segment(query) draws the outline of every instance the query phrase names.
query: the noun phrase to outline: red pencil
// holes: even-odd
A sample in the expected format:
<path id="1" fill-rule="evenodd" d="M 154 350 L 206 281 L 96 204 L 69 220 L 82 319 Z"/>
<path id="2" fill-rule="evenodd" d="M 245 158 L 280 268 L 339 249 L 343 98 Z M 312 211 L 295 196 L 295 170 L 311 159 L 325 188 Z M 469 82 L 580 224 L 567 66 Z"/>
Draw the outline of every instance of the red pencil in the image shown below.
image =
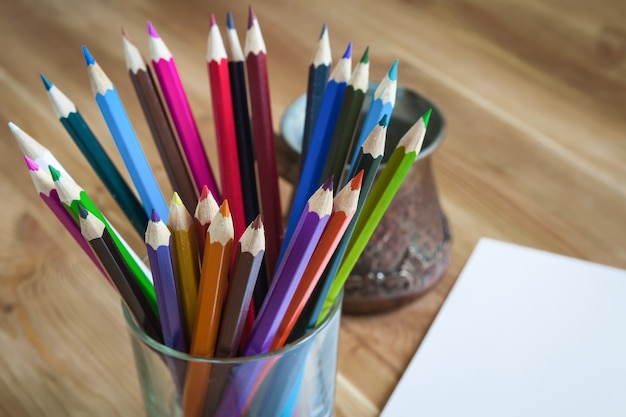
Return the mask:
<path id="1" fill-rule="evenodd" d="M 217 25 L 212 13 L 206 58 L 207 63 L 217 144 L 221 175 L 223 197 L 229 201 L 234 225 L 234 237 L 236 241 L 246 229 L 246 224 L 241 183 L 240 169 L 235 126 L 227 55 L 221 34 Z"/>
<path id="2" fill-rule="evenodd" d="M 271 279 L 276 265 L 283 232 L 283 220 L 280 202 L 280 198 L 274 141 L 274 131 L 272 123 L 271 106 L 266 57 L 266 49 L 258 22 L 250 6 L 248 28 L 245 41 L 245 61 L 248 80 L 250 104 L 252 117 L 253 136 L 258 167 L 259 191 L 261 203 L 261 210 L 266 231 L 266 261 L 269 279 Z"/>

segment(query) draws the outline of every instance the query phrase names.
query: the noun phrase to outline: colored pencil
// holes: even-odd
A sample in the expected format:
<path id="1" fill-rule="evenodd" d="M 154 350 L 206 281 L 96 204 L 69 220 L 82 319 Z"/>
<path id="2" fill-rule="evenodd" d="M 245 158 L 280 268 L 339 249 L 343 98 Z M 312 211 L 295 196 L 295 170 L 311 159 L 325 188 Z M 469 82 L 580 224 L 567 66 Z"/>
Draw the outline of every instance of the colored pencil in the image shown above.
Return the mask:
<path id="1" fill-rule="evenodd" d="M 333 151 L 328 155 L 322 171 L 322 178 L 327 178 L 333 176 L 335 180 L 334 186 L 338 189 L 344 183 L 343 179 L 346 175 L 345 168 L 345 162 L 348 152 L 362 108 L 364 99 L 368 88 L 369 74 L 369 48 L 366 49 L 360 61 L 353 72 L 348 83 L 341 106 L 334 132 L 333 132 L 330 146 Z"/>
<path id="2" fill-rule="evenodd" d="M 42 74 L 40 74 L 55 114 L 87 160 L 140 236 L 143 234 L 148 218 L 135 194 L 124 179 L 72 101 Z"/>
<path id="3" fill-rule="evenodd" d="M 233 357 L 237 355 L 243 327 L 265 250 L 265 243 L 264 228 L 259 215 L 248 227 L 239 240 L 224 306 L 217 342 L 215 357 Z"/>
<path id="4" fill-rule="evenodd" d="M 32 160 L 36 162 L 38 166 L 47 168 L 50 164 L 58 170 L 66 177 L 71 178 L 70 174 L 65 169 L 62 165 L 50 151 L 39 142 L 12 122 L 9 122 L 8 125 L 16 141 L 21 149 L 23 154 L 27 156 Z"/>
<path id="5" fill-rule="evenodd" d="M 194 212 L 194 223 L 196 230 L 196 236 L 198 244 L 198 252 L 200 259 L 204 251 L 206 233 L 213 217 L 216 215 L 219 209 L 219 205 L 211 193 L 207 186 L 204 186 L 199 200 Z"/>
<path id="6" fill-rule="evenodd" d="M 292 237 L 301 212 L 307 201 L 319 186 L 321 174 L 330 149 L 330 144 L 340 108 L 350 75 L 351 69 L 352 44 L 350 41 L 344 54 L 332 72 L 325 90 L 320 110 L 311 139 L 308 152 L 303 166 L 293 202 L 279 258 L 281 259 Z"/>
<path id="7" fill-rule="evenodd" d="M 381 219 L 390 202 L 416 159 L 423 142 L 431 110 L 428 110 L 406 133 L 399 142 L 374 185 L 365 203 L 356 223 L 355 230 L 351 238 L 346 252 L 337 273 L 334 277 L 332 284 L 324 305 L 323 313 L 319 318 L 318 323 L 325 317 L 344 284 L 356 262 Z"/>
<path id="8" fill-rule="evenodd" d="M 154 311 L 158 311 L 155 292 L 153 284 L 151 272 L 109 221 L 104 216 L 87 193 L 70 177 L 64 175 L 54 167 L 50 165 L 48 167 L 60 200 L 78 224 L 80 218 L 78 207 L 79 204 L 86 208 L 87 210 L 105 224 L 108 232 L 116 245 L 124 260 L 129 267 L 135 278 L 148 299 Z"/>
<path id="9" fill-rule="evenodd" d="M 40 197 L 78 244 L 85 253 L 110 283 L 110 280 L 102 265 L 88 243 L 83 237 L 80 231 L 80 227 L 66 209 L 63 205 L 59 198 L 49 171 L 43 171 L 34 161 L 24 154 L 24 158 L 32 180 L 37 191 Z"/>
<path id="10" fill-rule="evenodd" d="M 266 266 L 270 280 L 276 266 L 283 233 L 283 222 L 280 198 L 274 139 L 274 131 L 272 123 L 270 92 L 268 77 L 266 57 L 266 49 L 258 21 L 250 6 L 248 28 L 245 41 L 245 60 L 252 117 L 253 136 L 255 148 L 259 182 L 258 186 L 261 202 L 261 212 L 263 216 L 266 233 Z"/>
<path id="11" fill-rule="evenodd" d="M 230 202 L 231 211 L 234 227 L 234 237 L 238 240 L 246 227 L 246 220 L 244 211 L 239 159 L 235 126 L 227 55 L 221 34 L 213 14 L 211 14 L 211 21 L 208 38 L 208 44 L 206 56 L 210 86 L 212 106 L 221 176 L 223 197 Z"/>
<path id="12" fill-rule="evenodd" d="M 278 265 L 276 275 L 272 281 L 266 299 L 257 315 L 257 318 L 249 338 L 244 355 L 249 356 L 264 353 L 268 351 L 293 295 L 331 214 L 333 193 L 331 178 L 311 196 L 303 210 L 291 241 L 280 264 Z"/>
<path id="13" fill-rule="evenodd" d="M 173 260 L 175 276 L 178 288 L 187 347 L 190 343 L 196 314 L 198 291 L 200 276 L 199 258 L 194 223 L 190 214 L 183 204 L 178 194 L 174 192 L 170 205 L 170 212 L 167 223 L 172 235 L 173 247 Z"/>
<path id="14" fill-rule="evenodd" d="M 234 232 L 233 222 L 229 208 L 228 200 L 224 200 L 217 215 L 213 219 L 207 233 L 207 240 L 203 257 L 203 264 L 200 285 L 198 293 L 198 304 L 190 350 L 190 354 L 205 357 L 214 357 L 216 342 L 227 285 L 228 275 Z M 189 363 L 187 371 L 183 403 L 184 415 L 193 417 L 202 415 L 206 398 L 206 391 L 209 380 L 210 365 L 201 363 Z"/>
<path id="15" fill-rule="evenodd" d="M 207 185 L 218 201 L 221 199 L 219 189 L 215 179 L 198 129 L 172 54 L 152 24 L 148 22 L 150 57 L 162 92 L 175 127 L 191 173 L 195 182 L 196 190 L 200 193 L 203 186 Z"/>
<path id="16" fill-rule="evenodd" d="M 246 224 L 251 223 L 260 212 L 257 189 L 257 179 L 255 167 L 255 159 L 250 120 L 248 109 L 248 96 L 246 86 L 244 56 L 233 20 L 232 15 L 229 11 L 227 17 L 226 47 L 229 60 L 228 64 L 230 79 L 233 111 L 237 141 L 242 192 L 245 197 L 243 202 Z"/>
<path id="17" fill-rule="evenodd" d="M 389 70 L 377 87 L 375 91 L 367 113 L 358 136 L 352 143 L 345 162 L 351 168 L 354 166 L 360 147 L 372 130 L 385 114 L 390 121 L 395 104 L 397 87 L 398 61 L 396 58 L 391 66 Z"/>
<path id="18" fill-rule="evenodd" d="M 94 59 L 85 46 L 82 47 L 94 96 L 117 147 L 138 193 L 145 212 L 148 217 L 153 209 L 167 216 L 167 206 L 159 187 L 119 96 L 111 81 Z"/>
<path id="19" fill-rule="evenodd" d="M 372 131 L 361 147 L 355 170 L 363 171 L 363 180 L 356 211 L 343 236 L 338 246 L 335 250 L 310 298 L 309 302 L 297 323 L 291 336 L 291 340 L 300 336 L 314 327 L 325 305 L 325 300 L 337 271 L 346 252 L 351 236 L 355 230 L 355 226 L 376 176 L 377 170 L 383 160 L 387 130 L 387 117 L 383 116 L 380 122 Z"/>
<path id="20" fill-rule="evenodd" d="M 282 347 L 285 343 L 314 288 L 337 247 L 356 211 L 362 184 L 363 171 L 360 171 L 351 181 L 338 192 L 333 201 L 332 213 L 299 283 L 286 311 L 270 347 L 270 351 Z"/>
<path id="21" fill-rule="evenodd" d="M 193 207 L 197 204 L 198 198 L 194 183 L 188 171 L 185 160 L 178 143 L 160 95 L 151 69 L 147 64 L 136 46 L 132 42 L 124 29 L 122 36 L 127 68 L 129 76 L 149 127 L 156 146 L 172 187 L 180 196 L 187 207 Z"/>
<path id="22" fill-rule="evenodd" d="M 309 144 L 322 103 L 327 82 L 329 78 L 332 59 L 330 43 L 327 26 L 324 24 L 309 67 L 308 76 L 306 101 L 304 127 L 302 139 L 301 160 L 305 161 Z"/>
<path id="23" fill-rule="evenodd" d="M 184 327 L 182 323 L 182 317 L 178 300 L 177 291 L 172 262 L 171 245 L 172 240 L 170 231 L 155 211 L 153 211 L 145 232 L 145 240 L 148 258 L 153 275 L 154 284 L 160 317 L 160 322 L 163 335 L 164 344 L 169 347 L 180 352 L 187 352 L 187 346 L 185 342 Z"/>
<path id="24" fill-rule="evenodd" d="M 104 223 L 95 215 L 89 211 L 78 202 L 77 207 L 79 214 L 81 232 L 99 258 L 102 264 L 107 271 L 114 285 L 132 314 L 140 325 L 150 337 L 159 342 L 163 341 L 159 320 L 156 313 L 152 308 L 144 293 L 135 280 L 132 272 L 128 266 Z"/>

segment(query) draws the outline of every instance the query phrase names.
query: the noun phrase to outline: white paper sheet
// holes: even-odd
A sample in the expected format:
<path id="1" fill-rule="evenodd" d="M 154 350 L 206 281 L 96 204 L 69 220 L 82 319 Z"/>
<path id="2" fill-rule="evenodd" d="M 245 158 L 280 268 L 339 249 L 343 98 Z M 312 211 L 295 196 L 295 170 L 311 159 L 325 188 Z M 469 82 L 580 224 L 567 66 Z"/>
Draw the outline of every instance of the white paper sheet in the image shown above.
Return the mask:
<path id="1" fill-rule="evenodd" d="M 626 416 L 626 271 L 489 239 L 481 239 L 384 409 L 380 417 L 455 417 L 464 416 L 496 417 L 588 416 L 599 417 Z"/>

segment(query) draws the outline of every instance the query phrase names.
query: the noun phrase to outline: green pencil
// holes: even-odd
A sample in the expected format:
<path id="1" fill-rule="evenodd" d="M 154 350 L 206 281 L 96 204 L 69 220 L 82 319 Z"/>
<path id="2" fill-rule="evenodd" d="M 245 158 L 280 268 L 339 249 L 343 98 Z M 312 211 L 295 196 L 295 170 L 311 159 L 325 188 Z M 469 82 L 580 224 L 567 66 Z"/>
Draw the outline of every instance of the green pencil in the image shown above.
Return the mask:
<path id="1" fill-rule="evenodd" d="M 142 290 L 145 294 L 152 308 L 158 313 L 155 290 L 152 281 L 152 277 L 148 268 L 142 263 L 140 259 L 129 246 L 120 236 L 114 228 L 103 215 L 85 191 L 69 177 L 62 175 L 60 171 L 50 165 L 49 169 L 60 199 L 78 224 L 80 216 L 79 204 L 105 224 L 106 228 L 139 284 Z"/>
<path id="2" fill-rule="evenodd" d="M 390 203 L 416 159 L 423 142 L 431 110 L 429 109 L 408 131 L 401 139 L 379 176 L 365 202 L 356 224 L 355 228 L 340 266 L 334 279 L 319 318 L 318 323 L 326 316 L 330 307 L 340 292 L 351 271 L 384 214 Z"/>

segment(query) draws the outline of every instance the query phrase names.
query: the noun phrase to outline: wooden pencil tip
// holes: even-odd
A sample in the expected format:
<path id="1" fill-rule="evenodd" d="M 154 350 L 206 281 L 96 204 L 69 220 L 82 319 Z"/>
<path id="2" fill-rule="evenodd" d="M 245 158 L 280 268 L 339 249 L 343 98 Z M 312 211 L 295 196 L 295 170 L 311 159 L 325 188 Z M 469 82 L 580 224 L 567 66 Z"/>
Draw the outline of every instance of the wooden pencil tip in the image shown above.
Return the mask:
<path id="1" fill-rule="evenodd" d="M 334 179 L 334 175 L 331 175 L 322 186 L 323 190 L 328 191 L 332 191 L 333 189 Z"/>
<path id="2" fill-rule="evenodd" d="M 149 21 L 147 21 L 147 26 L 149 35 L 154 38 L 158 38 L 160 37 L 158 33 L 151 22 Z"/>
<path id="3" fill-rule="evenodd" d="M 207 185 L 205 184 L 202 189 L 200 197 L 200 200 L 206 200 L 208 197 L 210 193 L 210 191 Z"/>
<path id="4" fill-rule="evenodd" d="M 388 73 L 388 77 L 393 81 L 395 81 L 397 80 L 398 70 L 398 59 L 395 59 Z"/>
<path id="5" fill-rule="evenodd" d="M 366 64 L 369 62 L 369 46 L 367 46 L 359 63 Z"/>
<path id="6" fill-rule="evenodd" d="M 52 87 L 52 85 L 49 80 L 45 77 L 43 73 L 40 73 L 40 77 L 42 80 L 47 91 L 49 91 Z"/>
<path id="7" fill-rule="evenodd" d="M 131 42 L 131 39 L 129 34 L 125 28 L 125 27 L 122 26 L 121 30 L 122 32 L 122 36 L 127 40 L 130 42 Z"/>
<path id="8" fill-rule="evenodd" d="M 353 190 L 361 189 L 363 176 L 364 175 L 364 171 L 362 168 L 353 178 L 350 183 L 352 191 Z"/>
<path id="9" fill-rule="evenodd" d="M 79 212 L 79 216 L 83 219 L 86 219 L 89 213 L 88 212 L 84 206 L 80 203 L 77 203 L 77 207 Z"/>
<path id="10" fill-rule="evenodd" d="M 84 56 L 86 63 L 87 66 L 94 65 L 95 63 L 95 61 L 93 57 L 89 51 L 86 46 L 83 45 L 82 48 Z"/>
<path id="11" fill-rule="evenodd" d="M 386 114 L 385 113 L 379 122 L 378 125 L 382 127 L 386 127 L 388 124 L 388 115 Z"/>
<path id="12" fill-rule="evenodd" d="M 177 192 L 174 192 L 171 201 L 172 204 L 179 206 L 183 206 L 183 204 L 182 200 Z"/>
<path id="13" fill-rule="evenodd" d="M 352 54 L 352 41 L 350 41 L 342 57 L 342 59 L 347 59 L 351 58 Z"/>
<path id="14" fill-rule="evenodd" d="M 55 168 L 51 165 L 48 166 L 48 167 L 52 177 L 53 181 L 55 182 L 59 181 L 59 180 L 61 176 L 61 172 Z"/>
<path id="15" fill-rule="evenodd" d="M 227 28 L 230 29 L 235 29 L 233 17 L 231 11 L 227 12 Z"/>
<path id="16" fill-rule="evenodd" d="M 230 215 L 230 211 L 229 204 L 227 199 L 224 199 L 223 203 L 222 204 L 219 209 L 219 213 L 224 217 L 229 217 Z"/>
<path id="17" fill-rule="evenodd" d="M 432 108 L 429 108 L 426 112 L 422 117 L 424 124 L 425 127 L 428 127 L 428 125 L 432 110 Z"/>
<path id="18" fill-rule="evenodd" d="M 26 155 L 24 155 L 24 159 L 29 170 L 32 171 L 37 171 L 39 168 L 38 164 L 33 160 Z"/>
<path id="19" fill-rule="evenodd" d="M 255 13 L 254 12 L 252 6 L 249 6 L 248 25 L 248 29 L 249 29 L 253 26 L 254 22 L 256 19 Z"/>
<path id="20" fill-rule="evenodd" d="M 327 25 L 328 24 L 324 23 L 321 31 L 319 39 L 322 39 L 324 35 L 327 31 Z"/>
<path id="21" fill-rule="evenodd" d="M 155 209 L 152 209 L 151 214 L 150 220 L 155 223 L 156 223 L 162 220 L 158 214 Z"/>
<path id="22" fill-rule="evenodd" d="M 260 229 L 263 225 L 261 215 L 259 215 L 261 214 L 257 215 L 253 222 L 251 223 L 251 227 L 254 229 Z"/>

